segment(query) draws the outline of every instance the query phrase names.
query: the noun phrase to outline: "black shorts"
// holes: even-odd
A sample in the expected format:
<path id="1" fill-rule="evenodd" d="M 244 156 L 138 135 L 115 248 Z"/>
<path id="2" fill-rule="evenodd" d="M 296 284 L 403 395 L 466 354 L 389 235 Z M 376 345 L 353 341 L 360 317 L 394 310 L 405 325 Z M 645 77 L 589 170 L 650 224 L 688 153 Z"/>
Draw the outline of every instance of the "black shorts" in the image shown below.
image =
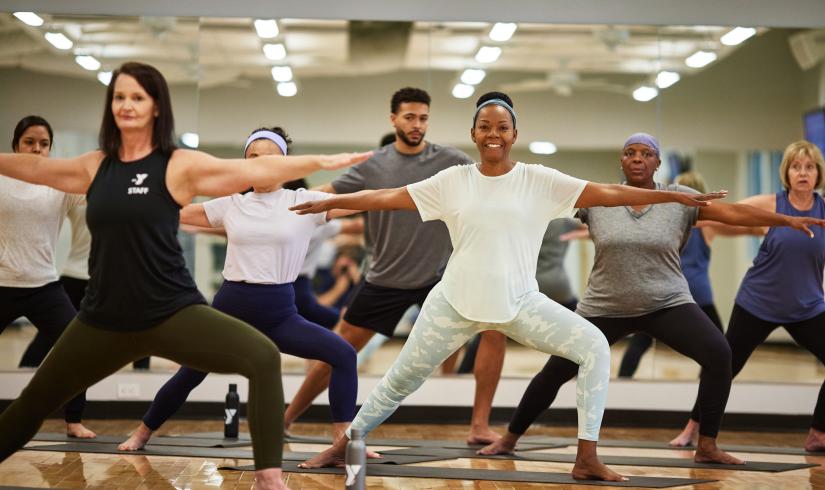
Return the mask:
<path id="1" fill-rule="evenodd" d="M 428 294 L 435 284 L 416 289 L 403 289 L 384 287 L 372 284 L 366 281 L 362 281 L 354 292 L 343 319 L 349 324 L 375 331 L 391 338 L 405 311 L 412 305 L 422 305 Z"/>

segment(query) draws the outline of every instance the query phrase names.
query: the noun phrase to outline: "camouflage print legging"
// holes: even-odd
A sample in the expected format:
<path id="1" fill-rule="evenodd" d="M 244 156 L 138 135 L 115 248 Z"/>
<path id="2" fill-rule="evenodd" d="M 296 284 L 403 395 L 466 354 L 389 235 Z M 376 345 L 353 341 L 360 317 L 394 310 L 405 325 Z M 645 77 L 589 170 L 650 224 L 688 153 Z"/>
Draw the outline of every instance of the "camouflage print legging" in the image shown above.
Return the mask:
<path id="1" fill-rule="evenodd" d="M 607 395 L 610 371 L 610 349 L 604 336 L 594 325 L 538 292 L 530 292 L 522 301 L 521 308 L 514 319 L 506 323 L 487 323 L 472 321 L 461 316 L 449 303 L 440 290 L 440 285 L 436 285 L 428 296 L 409 337 L 396 361 L 367 399 L 351 424 L 351 428 L 358 429 L 365 435 L 386 420 L 406 397 L 418 389 L 440 364 L 478 332 L 491 329 L 499 331 L 522 344 L 552 355 L 560 356 L 579 365 L 577 385 L 578 437 L 585 440 L 597 441 Z"/>

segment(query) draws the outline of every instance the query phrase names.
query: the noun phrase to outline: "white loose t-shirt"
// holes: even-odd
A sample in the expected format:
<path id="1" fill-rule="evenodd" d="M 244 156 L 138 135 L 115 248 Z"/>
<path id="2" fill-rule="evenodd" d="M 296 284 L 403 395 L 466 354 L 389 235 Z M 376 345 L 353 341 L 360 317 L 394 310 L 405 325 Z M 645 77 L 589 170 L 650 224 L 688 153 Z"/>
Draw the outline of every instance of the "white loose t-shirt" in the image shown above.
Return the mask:
<path id="1" fill-rule="evenodd" d="M 56 281 L 58 277 L 55 265 L 55 252 L 60 230 L 68 210 L 85 202 L 85 196 L 65 193 L 46 186 L 32 184 L 0 175 L 0 286 L 5 287 L 34 288 Z"/>
<path id="2" fill-rule="evenodd" d="M 304 263 L 301 270 L 300 275 L 310 278 L 314 277 L 316 273 L 323 255 L 323 246 L 327 240 L 339 234 L 342 227 L 340 220 L 333 220 L 318 227 L 314 233 L 309 243 Z"/>
<path id="3" fill-rule="evenodd" d="M 441 283 L 443 293 L 452 306 L 467 319 L 480 322 L 503 323 L 512 320 L 518 312 L 521 301 L 527 293 L 538 290 L 536 275 L 537 260 L 543 236 L 551 219 L 572 216 L 574 205 L 587 183 L 542 165 L 530 165 L 518 162 L 508 174 L 492 177 L 483 175 L 476 165 L 462 165 L 445 169 L 429 179 L 406 186 L 424 222 L 439 219 L 447 225 L 453 249 Z"/>
<path id="4" fill-rule="evenodd" d="M 203 204 L 208 220 L 213 227 L 225 227 L 228 239 L 226 260 L 222 276 L 229 281 L 268 284 L 282 284 L 294 282 L 300 272 L 307 250 L 308 244 L 317 227 L 326 223 L 326 213 L 306 215 L 298 215 L 287 208 L 304 202 L 328 199 L 332 194 L 312 191 L 280 189 L 269 193 L 250 192 L 244 195 L 238 194 L 208 201 Z"/>
<path id="5" fill-rule="evenodd" d="M 86 205 L 82 204 L 74 207 L 68 210 L 67 217 L 71 225 L 71 243 L 68 255 L 62 271 L 62 275 L 73 278 L 83 280 L 89 280 L 88 265 L 91 246 L 91 237 L 87 226 L 85 217 L 86 213 Z"/>

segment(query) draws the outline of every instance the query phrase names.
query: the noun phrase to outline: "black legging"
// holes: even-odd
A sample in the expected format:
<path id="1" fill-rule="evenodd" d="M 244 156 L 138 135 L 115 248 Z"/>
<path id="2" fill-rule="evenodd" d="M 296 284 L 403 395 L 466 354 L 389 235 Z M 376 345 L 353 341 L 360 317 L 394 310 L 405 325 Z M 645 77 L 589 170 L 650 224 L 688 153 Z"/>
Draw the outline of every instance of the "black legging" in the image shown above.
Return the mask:
<path id="1" fill-rule="evenodd" d="M 632 378 L 637 370 L 641 359 L 644 354 L 652 345 L 652 338 L 648 335 L 641 333 L 636 333 L 631 338 L 628 346 L 624 354 L 620 365 L 618 378 Z M 721 332 L 723 332 L 723 327 L 716 308 L 714 304 L 702 305 L 700 307 Z"/>
<path id="2" fill-rule="evenodd" d="M 42 352 L 38 352 L 38 357 L 32 357 L 28 359 L 21 359 L 20 365 L 24 367 L 37 367 L 76 315 L 76 311 L 59 282 L 53 282 L 43 286 L 31 288 L 0 287 L 0 334 L 13 320 L 24 315 L 37 329 L 42 343 Z M 64 414 L 66 423 L 80 423 L 86 399 L 84 390 L 73 398 L 66 404 Z"/>
<path id="3" fill-rule="evenodd" d="M 623 318 L 592 317 L 587 319 L 601 330 L 611 345 L 633 332 L 644 332 L 694 360 L 703 367 L 699 387 L 699 402 L 705 423 L 700 426 L 700 434 L 716 438 L 730 389 L 731 381 L 731 351 L 724 337 L 695 303 L 688 303 L 637 317 Z M 577 374 L 578 365 L 560 357 L 552 356 L 542 370 L 531 381 L 518 406 L 508 428 L 511 433 L 523 434 L 542 412 L 550 406 L 562 385 Z"/>
<path id="4" fill-rule="evenodd" d="M 49 351 L 54 343 L 50 338 L 41 331 L 38 332 L 25 351 L 19 363 L 19 367 L 38 367 Z M 81 302 L 84 296 L 88 280 L 79 279 L 67 276 L 60 276 L 60 283 L 68 296 L 75 309 L 79 311 Z M 150 365 L 150 358 L 147 357 L 133 362 L 134 369 L 149 369 Z"/>
<path id="5" fill-rule="evenodd" d="M 764 342 L 771 332 L 782 325 L 762 320 L 735 303 L 731 316 L 726 336 L 732 355 L 732 373 L 734 377 L 739 373 L 756 347 Z M 821 363 L 825 363 L 825 336 L 821 330 L 825 322 L 825 313 L 807 320 L 783 325 L 796 343 L 805 348 L 815 355 Z M 823 382 L 818 397 L 811 426 L 818 431 L 825 431 L 825 382 Z M 695 404 L 691 415 L 691 419 L 704 424 L 705 417 Z"/>

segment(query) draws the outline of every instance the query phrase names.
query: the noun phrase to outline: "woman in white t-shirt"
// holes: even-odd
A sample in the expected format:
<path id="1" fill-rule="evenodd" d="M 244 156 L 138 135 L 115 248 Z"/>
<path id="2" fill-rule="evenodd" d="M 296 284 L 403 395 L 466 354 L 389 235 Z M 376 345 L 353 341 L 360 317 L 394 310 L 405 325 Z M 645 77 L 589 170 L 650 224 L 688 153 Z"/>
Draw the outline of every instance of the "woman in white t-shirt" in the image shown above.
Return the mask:
<path id="1" fill-rule="evenodd" d="M 591 323 L 539 293 L 535 277 L 538 252 L 550 219 L 570 216 L 578 207 L 635 205 L 672 202 L 701 207 L 724 194 L 692 195 L 586 182 L 541 165 L 530 165 L 510 160 L 509 153 L 517 138 L 516 117 L 509 96 L 494 91 L 479 98 L 470 135 L 480 154 L 480 164 L 453 166 L 426 180 L 402 188 L 365 191 L 295 206 L 299 214 L 319 213 L 338 208 L 356 210 L 393 209 L 418 210 L 424 221 L 439 219 L 446 223 L 454 249 L 441 282 L 429 294 L 410 336 L 393 366 L 366 400 L 350 426 L 365 435 L 391 415 L 404 398 L 417 389 L 442 361 L 479 331 L 497 330 L 521 343 L 578 363 L 577 402 L 579 426 L 578 454 L 572 475 L 575 479 L 625 480 L 601 463 L 595 451 L 609 383 L 610 353 L 606 338 Z M 303 465 L 310 467 L 337 464 L 343 455 L 346 439 L 339 440 L 329 449 Z"/>
<path id="2" fill-rule="evenodd" d="M 197 204 L 189 204 L 181 210 L 180 219 L 182 224 L 205 228 L 224 228 L 228 241 L 223 275 L 225 280 L 213 300 L 212 306 L 218 310 L 249 323 L 272 340 L 281 352 L 330 364 L 332 368 L 329 395 L 335 437 L 340 437 L 353 418 L 357 393 L 356 353 L 353 347 L 340 336 L 302 317 L 297 311 L 293 284 L 301 270 L 310 240 L 317 228 L 327 222 L 326 215 L 299 216 L 289 211 L 289 207 L 311 200 L 326 199 L 329 194 L 301 189 L 296 191 L 279 187 L 254 188 L 254 192 L 232 195 Z M 191 391 L 201 383 L 208 373 L 183 366 L 159 391 L 137 430 L 119 446 L 119 450 L 140 450 L 158 428 L 182 406 Z M 246 159 L 264 155 L 287 155 L 291 141 L 283 129 L 277 127 L 256 129 L 248 138 L 244 153 Z M 271 410 L 282 410 L 282 406 Z"/>
<path id="3" fill-rule="evenodd" d="M 65 193 L 46 186 L 32 184 L 0 175 L 0 279 L 0 332 L 17 317 L 25 316 L 37 328 L 40 348 L 38 353 L 24 357 L 21 366 L 37 367 L 77 313 L 68 296 L 59 282 L 55 264 L 56 246 L 61 227 L 68 211 L 85 203 L 84 196 Z M 12 145 L 14 153 L 29 153 L 48 157 L 52 146 L 53 131 L 49 123 L 41 117 L 32 115 L 22 118 L 15 127 Z M 65 420 L 67 424 L 67 436 L 81 438 L 94 438 L 96 434 L 81 424 L 82 411 L 85 405 L 85 391 L 71 400 L 65 407 Z"/>

